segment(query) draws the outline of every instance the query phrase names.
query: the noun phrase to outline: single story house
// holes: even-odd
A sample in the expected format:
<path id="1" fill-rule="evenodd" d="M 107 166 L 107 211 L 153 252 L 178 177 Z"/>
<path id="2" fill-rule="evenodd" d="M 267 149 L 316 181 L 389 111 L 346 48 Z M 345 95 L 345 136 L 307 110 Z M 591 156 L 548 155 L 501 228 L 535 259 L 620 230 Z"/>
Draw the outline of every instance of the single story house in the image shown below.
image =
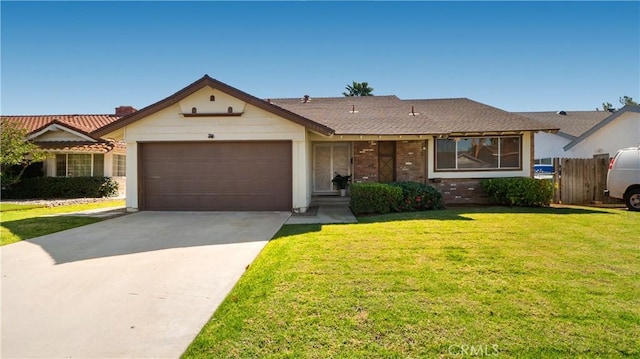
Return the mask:
<path id="1" fill-rule="evenodd" d="M 48 156 L 42 165 L 42 175 L 53 177 L 103 176 L 112 177 L 119 183 L 121 194 L 124 195 L 126 182 L 126 149 L 124 143 L 113 139 L 105 139 L 93 134 L 98 129 L 136 111 L 132 106 L 119 106 L 113 114 L 84 114 L 62 115 L 35 115 L 1 116 L 2 121 L 8 121 L 27 131 L 27 139 L 32 141 L 47 152 Z"/>
<path id="2" fill-rule="evenodd" d="M 556 131 L 555 127 L 467 99 L 404 100 L 392 96 L 284 99 L 262 100 L 206 75 L 168 97 L 95 130 L 94 135 L 126 142 L 126 200 L 128 210 L 283 210 L 306 211 L 314 196 L 338 193 L 330 181 L 336 174 L 351 175 L 354 182 L 416 181 L 436 185 L 443 191 L 446 203 L 470 203 L 483 200 L 479 182 L 482 178 L 521 176 L 533 176 L 534 134 L 538 131 Z"/>
<path id="3" fill-rule="evenodd" d="M 557 133 L 540 132 L 535 134 L 535 159 L 538 164 L 551 164 L 553 158 L 575 158 L 612 157 L 618 149 L 640 145 L 640 107 L 628 105 L 614 112 L 604 111 L 568 111 L 546 112 L 520 112 L 516 114 L 536 120 L 548 126 L 559 128 Z"/>

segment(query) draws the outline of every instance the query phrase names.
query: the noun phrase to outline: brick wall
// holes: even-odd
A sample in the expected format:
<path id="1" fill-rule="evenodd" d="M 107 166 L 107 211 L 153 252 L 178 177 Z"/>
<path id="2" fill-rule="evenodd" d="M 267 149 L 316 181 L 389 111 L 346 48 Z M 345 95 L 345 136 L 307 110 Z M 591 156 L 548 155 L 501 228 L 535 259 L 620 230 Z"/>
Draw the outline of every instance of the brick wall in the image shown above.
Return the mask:
<path id="1" fill-rule="evenodd" d="M 468 204 L 489 204 L 489 199 L 480 186 L 480 179 L 438 179 L 436 182 L 430 179 L 429 184 L 435 187 L 441 191 L 443 195 L 443 200 L 445 205 Z"/>
<path id="2" fill-rule="evenodd" d="M 425 183 L 425 171 L 426 163 L 425 159 L 426 155 L 426 146 L 425 141 L 419 140 L 413 141 L 396 141 L 396 181 L 410 181 Z"/>
<path id="3" fill-rule="evenodd" d="M 369 182 L 377 182 L 378 174 L 378 150 L 376 141 L 359 141 L 353 142 L 354 156 L 354 166 L 353 181 L 354 183 Z"/>

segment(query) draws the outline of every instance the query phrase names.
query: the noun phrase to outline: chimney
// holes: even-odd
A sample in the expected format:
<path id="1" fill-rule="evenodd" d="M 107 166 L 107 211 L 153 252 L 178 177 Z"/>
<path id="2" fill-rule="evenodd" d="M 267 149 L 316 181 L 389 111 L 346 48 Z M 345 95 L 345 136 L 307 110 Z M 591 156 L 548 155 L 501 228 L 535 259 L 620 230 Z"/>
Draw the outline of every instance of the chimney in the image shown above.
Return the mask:
<path id="1" fill-rule="evenodd" d="M 138 110 L 131 106 L 120 106 L 116 108 L 115 109 L 115 115 L 118 116 L 125 116 L 133 113 L 137 111 Z"/>

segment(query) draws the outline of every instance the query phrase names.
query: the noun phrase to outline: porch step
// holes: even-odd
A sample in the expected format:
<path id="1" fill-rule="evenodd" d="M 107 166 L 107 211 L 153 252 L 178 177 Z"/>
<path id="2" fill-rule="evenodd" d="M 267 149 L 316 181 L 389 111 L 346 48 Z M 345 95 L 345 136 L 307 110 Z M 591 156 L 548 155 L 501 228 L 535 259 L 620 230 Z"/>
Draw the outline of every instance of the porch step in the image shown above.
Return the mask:
<path id="1" fill-rule="evenodd" d="M 311 201 L 312 205 L 331 204 L 343 204 L 348 205 L 350 201 L 350 197 L 346 196 L 347 197 L 335 196 L 313 196 Z"/>

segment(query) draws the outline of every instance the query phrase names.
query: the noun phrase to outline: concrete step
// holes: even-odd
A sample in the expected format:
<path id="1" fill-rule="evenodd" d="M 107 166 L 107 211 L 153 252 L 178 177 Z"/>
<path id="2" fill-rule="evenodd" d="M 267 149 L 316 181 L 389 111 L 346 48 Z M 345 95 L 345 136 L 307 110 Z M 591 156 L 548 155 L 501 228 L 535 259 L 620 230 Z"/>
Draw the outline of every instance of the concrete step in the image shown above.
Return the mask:
<path id="1" fill-rule="evenodd" d="M 312 205 L 331 204 L 343 204 L 348 205 L 350 200 L 350 197 L 346 196 L 347 197 L 335 196 L 313 196 L 312 199 Z"/>

